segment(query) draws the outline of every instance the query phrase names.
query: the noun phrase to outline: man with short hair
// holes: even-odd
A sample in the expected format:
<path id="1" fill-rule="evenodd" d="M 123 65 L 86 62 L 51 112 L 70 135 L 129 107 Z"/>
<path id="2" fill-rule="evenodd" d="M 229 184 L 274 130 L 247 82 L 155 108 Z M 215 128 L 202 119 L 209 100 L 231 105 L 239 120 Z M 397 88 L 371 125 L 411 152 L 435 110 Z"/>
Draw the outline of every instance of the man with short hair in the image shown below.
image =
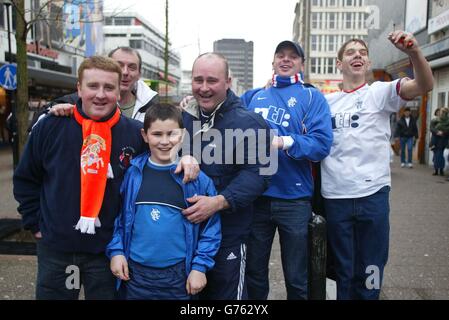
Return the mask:
<path id="1" fill-rule="evenodd" d="M 193 147 L 193 154 L 200 160 L 200 167 L 213 181 L 218 193 L 215 197 L 196 196 L 189 199 L 191 206 L 183 211 L 188 220 L 195 223 L 202 222 L 216 212 L 220 212 L 222 225 L 222 241 L 220 249 L 215 258 L 215 267 L 207 273 L 208 284 L 200 294 L 201 299 L 237 300 L 247 299 L 245 276 L 246 244 L 253 215 L 253 201 L 267 189 L 268 178 L 259 172 L 262 167 L 258 147 L 263 146 L 268 153 L 270 146 L 268 127 L 261 116 L 249 111 L 242 107 L 240 99 L 230 90 L 231 82 L 226 59 L 218 53 L 206 53 L 196 58 L 192 70 L 192 91 L 195 99 L 190 101 L 184 109 L 183 116 L 184 124 L 190 136 L 190 142 Z M 243 137 L 237 135 L 233 137 L 232 141 L 222 140 L 230 132 L 244 132 L 250 136 Z M 203 155 L 211 156 L 215 161 L 207 161 Z M 195 145 L 199 145 L 200 154 L 195 154 Z M 261 131 L 265 132 L 265 139 L 257 134 Z M 237 163 L 236 159 L 243 159 Z"/>
<path id="2" fill-rule="evenodd" d="M 115 220 L 120 208 L 120 186 L 126 169 L 131 158 L 145 150 L 145 144 L 140 135 L 141 123 L 121 115 L 117 105 L 120 95 L 121 69 L 117 62 L 109 58 L 94 56 L 84 60 L 78 71 L 78 99 L 72 117 L 57 117 L 50 115 L 39 121 L 33 129 L 13 178 L 14 195 L 19 204 L 18 211 L 22 216 L 24 229 L 32 231 L 37 241 L 38 268 L 36 286 L 36 299 L 78 299 L 80 289 L 79 284 L 83 285 L 86 299 L 115 299 L 115 280 L 109 269 L 109 262 L 105 254 L 105 249 L 111 238 Z"/>
<path id="3" fill-rule="evenodd" d="M 314 188 L 311 163 L 320 161 L 329 154 L 332 141 L 332 128 L 329 107 L 323 95 L 314 87 L 303 82 L 301 75 L 305 58 L 302 48 L 294 41 L 282 41 L 276 47 L 272 64 L 274 72 L 270 88 L 258 89 L 245 93 L 242 99 L 251 111 L 262 115 L 270 127 L 278 132 L 272 146 L 278 150 L 278 169 L 268 189 L 254 202 L 255 212 L 248 245 L 247 275 L 249 299 L 265 300 L 269 297 L 269 262 L 272 245 L 276 229 L 279 233 L 282 263 L 288 300 L 307 299 L 308 273 L 308 225 L 312 212 L 311 202 Z"/>
<path id="4" fill-rule="evenodd" d="M 415 117 L 411 116 L 411 111 L 409 107 L 405 107 L 404 110 L 403 115 L 397 123 L 395 135 L 397 137 L 400 139 L 401 153 L 401 167 L 413 168 L 412 160 L 413 154 L 414 139 L 418 139 L 418 130 Z M 406 159 L 406 151 L 407 153 L 407 162 Z"/>
<path id="5" fill-rule="evenodd" d="M 351 39 L 342 45 L 338 53 L 337 68 L 343 73 L 343 90 L 326 96 L 331 110 L 334 138 L 330 154 L 321 162 L 322 184 L 321 192 L 324 197 L 328 231 L 328 241 L 334 257 L 337 286 L 337 299 L 378 299 L 381 287 L 384 267 L 388 259 L 389 239 L 389 195 L 391 183 L 389 161 L 390 114 L 399 110 L 406 100 L 425 94 L 432 89 L 433 83 L 432 71 L 412 34 L 401 31 L 396 31 L 389 34 L 388 39 L 398 49 L 408 55 L 414 69 L 414 79 L 403 78 L 388 82 L 375 82 L 368 86 L 366 76 L 371 65 L 367 43 L 359 39 Z"/>

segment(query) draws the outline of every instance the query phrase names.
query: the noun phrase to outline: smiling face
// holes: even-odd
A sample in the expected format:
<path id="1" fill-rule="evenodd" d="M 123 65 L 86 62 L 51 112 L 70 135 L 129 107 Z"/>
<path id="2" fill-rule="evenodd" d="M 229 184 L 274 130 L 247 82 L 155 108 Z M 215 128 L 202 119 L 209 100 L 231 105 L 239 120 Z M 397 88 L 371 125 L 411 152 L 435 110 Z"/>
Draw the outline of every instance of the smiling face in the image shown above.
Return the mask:
<path id="1" fill-rule="evenodd" d="M 292 47 L 284 47 L 275 54 L 274 59 L 272 64 L 275 74 L 285 77 L 289 77 L 294 75 L 302 71 L 303 67 L 303 60 L 298 54 Z"/>
<path id="2" fill-rule="evenodd" d="M 82 101 L 82 111 L 93 120 L 99 120 L 111 114 L 117 107 L 117 102 L 120 98 L 119 83 L 119 73 L 93 68 L 95 69 L 85 69 L 80 80 L 77 85 L 78 89 L 78 94 Z"/>
<path id="3" fill-rule="evenodd" d="M 147 130 L 141 129 L 142 137 L 149 146 L 151 153 L 150 157 L 153 162 L 159 164 L 169 164 L 175 161 L 183 134 L 183 129 L 180 128 L 178 122 L 172 119 L 162 120 L 158 119 L 151 123 L 151 124 Z"/>
<path id="4" fill-rule="evenodd" d="M 366 46 L 359 42 L 353 41 L 347 43 L 342 52 L 340 56 L 337 60 L 337 67 L 343 74 L 343 76 L 356 77 L 365 77 L 368 70 L 370 69 L 371 65 L 368 54 L 368 50 Z"/>
<path id="5" fill-rule="evenodd" d="M 120 90 L 122 93 L 129 92 L 133 90 L 135 86 L 135 84 L 139 79 L 141 75 L 140 70 L 140 65 L 139 58 L 136 53 L 125 51 L 120 49 L 112 54 L 111 58 L 118 62 L 121 68 L 122 72 L 122 78 L 120 84 Z"/>
<path id="6" fill-rule="evenodd" d="M 227 91 L 230 87 L 231 83 L 231 79 L 228 75 L 226 64 L 222 58 L 213 54 L 208 54 L 198 58 L 193 65 L 192 74 L 192 92 L 194 97 L 197 101 L 201 109 L 206 112 L 213 112 L 217 106 L 226 99 Z"/>

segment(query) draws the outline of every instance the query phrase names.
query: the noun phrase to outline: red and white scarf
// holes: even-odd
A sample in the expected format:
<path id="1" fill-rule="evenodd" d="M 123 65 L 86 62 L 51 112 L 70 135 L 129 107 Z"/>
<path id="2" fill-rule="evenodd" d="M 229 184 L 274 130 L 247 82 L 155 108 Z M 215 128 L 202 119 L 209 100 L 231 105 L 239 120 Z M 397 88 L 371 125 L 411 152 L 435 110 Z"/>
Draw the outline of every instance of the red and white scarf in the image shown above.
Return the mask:
<path id="1" fill-rule="evenodd" d="M 117 108 L 114 114 L 109 120 L 102 122 L 95 121 L 84 117 L 75 106 L 74 111 L 74 116 L 77 122 L 82 126 L 83 140 L 81 151 L 80 171 L 81 175 L 81 191 L 80 218 L 75 228 L 82 233 L 95 234 L 95 227 L 102 227 L 98 217 L 103 201 L 106 186 L 108 169 L 109 168 L 112 140 L 111 128 L 120 120 L 120 110 Z"/>

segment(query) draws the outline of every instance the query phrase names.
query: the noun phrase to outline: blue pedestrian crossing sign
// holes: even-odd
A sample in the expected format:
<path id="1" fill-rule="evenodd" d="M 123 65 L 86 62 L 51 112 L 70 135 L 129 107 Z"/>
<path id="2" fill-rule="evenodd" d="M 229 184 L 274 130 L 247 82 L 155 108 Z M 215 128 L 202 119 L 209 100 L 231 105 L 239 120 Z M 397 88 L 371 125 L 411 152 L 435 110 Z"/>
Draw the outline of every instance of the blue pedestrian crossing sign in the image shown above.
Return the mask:
<path id="1" fill-rule="evenodd" d="M 15 90 L 17 87 L 17 69 L 16 65 L 12 64 L 4 64 L 0 69 L 0 84 L 4 89 L 9 90 Z"/>

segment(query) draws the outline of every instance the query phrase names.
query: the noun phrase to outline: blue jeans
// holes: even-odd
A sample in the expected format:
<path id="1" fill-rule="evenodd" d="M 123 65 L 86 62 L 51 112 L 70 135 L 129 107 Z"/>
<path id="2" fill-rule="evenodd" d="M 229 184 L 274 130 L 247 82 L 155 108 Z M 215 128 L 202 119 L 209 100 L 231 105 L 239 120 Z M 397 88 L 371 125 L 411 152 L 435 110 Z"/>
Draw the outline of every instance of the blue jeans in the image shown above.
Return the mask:
<path id="1" fill-rule="evenodd" d="M 266 300 L 269 292 L 269 264 L 272 242 L 277 228 L 280 240 L 282 264 L 288 300 L 307 299 L 307 288 L 308 244 L 307 240 L 308 224 L 311 217 L 311 206 L 310 201 L 297 199 L 291 200 L 261 197 L 254 202 L 254 218 L 248 243 L 247 268 L 248 299 Z"/>
<path id="2" fill-rule="evenodd" d="M 351 199 L 325 199 L 325 207 L 327 219 L 328 240 L 334 259 L 337 287 L 337 300 L 343 300 L 353 299 L 372 300 L 378 299 L 383 276 L 383 271 L 388 259 L 389 239 L 389 198 L 390 186 L 385 186 L 374 194 L 366 197 Z"/>
<path id="3" fill-rule="evenodd" d="M 116 280 L 110 269 L 110 262 L 104 253 L 99 254 L 83 253 L 74 253 L 58 252 L 52 249 L 38 241 L 37 246 L 38 267 L 36 289 L 36 300 L 78 300 L 80 291 L 79 286 L 83 285 L 86 300 L 111 300 L 116 298 L 115 282 Z"/>
<path id="4" fill-rule="evenodd" d="M 406 159 L 405 153 L 407 147 L 407 159 L 408 159 L 407 163 L 412 163 L 413 140 L 415 138 L 411 137 L 402 137 L 400 138 L 401 152 L 401 163 L 406 163 L 405 159 Z"/>

